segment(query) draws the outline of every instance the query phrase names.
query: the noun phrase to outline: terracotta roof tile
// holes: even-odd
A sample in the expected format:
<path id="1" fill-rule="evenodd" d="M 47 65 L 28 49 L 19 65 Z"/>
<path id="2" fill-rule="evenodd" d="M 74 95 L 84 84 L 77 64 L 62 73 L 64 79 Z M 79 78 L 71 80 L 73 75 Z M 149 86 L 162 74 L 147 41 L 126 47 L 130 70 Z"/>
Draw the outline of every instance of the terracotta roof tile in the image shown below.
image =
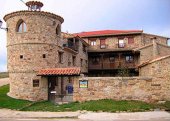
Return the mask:
<path id="1" fill-rule="evenodd" d="M 77 35 L 81 37 L 98 36 L 105 35 L 113 35 L 126 34 L 137 33 L 141 33 L 144 31 L 140 30 L 102 30 L 100 31 L 92 31 L 86 32 L 76 33 L 73 35 Z"/>
<path id="2" fill-rule="evenodd" d="M 39 71 L 37 75 L 45 75 L 43 76 L 48 75 L 80 75 L 80 71 L 81 73 L 80 68 L 76 67 L 78 68 L 75 67 L 73 68 L 59 68 L 45 69 L 39 70 Z"/>

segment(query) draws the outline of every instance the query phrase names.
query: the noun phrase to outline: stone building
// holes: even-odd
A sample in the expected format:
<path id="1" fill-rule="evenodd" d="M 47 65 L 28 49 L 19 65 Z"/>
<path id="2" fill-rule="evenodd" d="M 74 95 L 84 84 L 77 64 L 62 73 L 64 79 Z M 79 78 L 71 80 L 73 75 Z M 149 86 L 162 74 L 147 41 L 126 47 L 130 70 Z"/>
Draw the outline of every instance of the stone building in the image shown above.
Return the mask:
<path id="1" fill-rule="evenodd" d="M 61 16 L 56 15 L 52 13 L 41 11 L 43 3 L 35 1 L 31 1 L 26 3 L 28 10 L 13 12 L 4 16 L 4 20 L 6 21 L 8 29 L 7 34 L 8 72 L 9 70 L 10 86 L 10 91 L 8 95 L 14 98 L 34 101 L 41 100 L 48 100 L 56 102 L 64 102 L 81 101 L 102 99 L 106 98 L 120 100 L 141 100 L 149 102 L 163 100 L 170 100 L 170 72 L 170 47 L 166 45 L 169 38 L 145 33 L 140 30 L 107 30 L 86 32 L 70 34 L 61 32 L 61 27 L 64 20 Z"/>

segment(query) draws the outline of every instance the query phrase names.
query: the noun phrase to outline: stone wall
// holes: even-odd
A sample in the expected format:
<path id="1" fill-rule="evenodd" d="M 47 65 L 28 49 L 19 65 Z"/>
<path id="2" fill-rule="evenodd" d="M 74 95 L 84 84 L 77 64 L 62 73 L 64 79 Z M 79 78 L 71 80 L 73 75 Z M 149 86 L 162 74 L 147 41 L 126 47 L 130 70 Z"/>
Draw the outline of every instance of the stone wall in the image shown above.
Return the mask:
<path id="1" fill-rule="evenodd" d="M 168 81 L 156 79 L 148 77 L 102 77 L 85 77 L 87 78 L 82 78 L 85 80 L 88 80 L 88 88 L 79 88 L 79 80 L 81 80 L 83 79 L 81 78 L 75 80 L 74 83 L 74 98 L 73 96 L 74 101 L 83 101 L 94 100 L 105 99 L 124 100 L 139 100 L 147 102 L 152 102 L 160 100 L 169 100 L 170 95 L 167 93 L 170 88 L 167 86 L 165 85 L 170 83 L 166 82 Z"/>
<path id="2" fill-rule="evenodd" d="M 10 81 L 10 90 L 8 94 L 10 96 L 17 99 L 21 99 L 34 101 L 41 100 L 47 100 L 48 98 L 48 83 L 46 79 L 46 78 L 37 77 L 36 74 L 37 73 L 31 72 L 25 72 L 23 73 L 9 73 Z M 39 83 L 39 87 L 33 87 L 33 81 L 31 81 L 35 79 L 39 79 L 40 80 Z"/>
<path id="3" fill-rule="evenodd" d="M 159 88 L 161 92 L 159 93 L 164 94 L 164 98 L 167 100 L 170 100 L 170 57 L 167 57 L 156 61 L 154 61 L 141 67 L 140 68 L 140 76 L 149 76 L 153 77 L 154 81 L 154 83 L 155 87 Z M 158 96 L 158 93 L 157 94 Z"/>

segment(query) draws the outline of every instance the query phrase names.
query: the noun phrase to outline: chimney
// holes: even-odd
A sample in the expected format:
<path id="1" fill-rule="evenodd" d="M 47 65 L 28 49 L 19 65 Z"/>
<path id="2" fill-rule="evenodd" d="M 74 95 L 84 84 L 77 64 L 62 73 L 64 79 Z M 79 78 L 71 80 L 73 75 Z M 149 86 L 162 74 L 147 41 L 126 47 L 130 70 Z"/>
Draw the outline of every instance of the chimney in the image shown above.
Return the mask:
<path id="1" fill-rule="evenodd" d="M 152 38 L 151 38 L 153 45 L 153 58 L 156 58 L 159 54 L 158 46 L 156 40 L 158 38 L 154 37 Z"/>

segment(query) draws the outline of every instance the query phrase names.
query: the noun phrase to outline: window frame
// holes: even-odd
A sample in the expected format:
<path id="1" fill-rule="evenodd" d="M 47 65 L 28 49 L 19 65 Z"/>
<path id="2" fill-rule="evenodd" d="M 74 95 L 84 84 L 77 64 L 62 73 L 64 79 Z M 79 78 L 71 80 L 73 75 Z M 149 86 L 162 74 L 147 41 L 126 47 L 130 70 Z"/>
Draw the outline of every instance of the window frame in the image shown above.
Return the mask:
<path id="1" fill-rule="evenodd" d="M 125 62 L 130 63 L 134 62 L 134 56 L 132 55 L 126 55 L 125 58 Z"/>
<path id="2" fill-rule="evenodd" d="M 39 87 L 40 85 L 40 80 L 38 79 L 33 79 L 33 87 Z"/>
<path id="3" fill-rule="evenodd" d="M 92 46 L 96 46 L 96 40 L 90 40 L 90 45 Z"/>
<path id="4" fill-rule="evenodd" d="M 27 32 L 27 27 L 26 23 L 22 20 L 19 20 L 19 21 L 16 28 L 16 32 L 18 33 L 22 33 Z"/>
<path id="5" fill-rule="evenodd" d="M 118 41 L 118 48 L 125 48 L 125 42 L 124 38 L 119 38 Z M 121 41 L 122 41 L 122 42 L 121 43 Z"/>
<path id="6" fill-rule="evenodd" d="M 58 62 L 60 63 L 63 63 L 63 54 L 65 53 L 62 52 L 58 52 L 58 60 L 59 58 Z"/>

